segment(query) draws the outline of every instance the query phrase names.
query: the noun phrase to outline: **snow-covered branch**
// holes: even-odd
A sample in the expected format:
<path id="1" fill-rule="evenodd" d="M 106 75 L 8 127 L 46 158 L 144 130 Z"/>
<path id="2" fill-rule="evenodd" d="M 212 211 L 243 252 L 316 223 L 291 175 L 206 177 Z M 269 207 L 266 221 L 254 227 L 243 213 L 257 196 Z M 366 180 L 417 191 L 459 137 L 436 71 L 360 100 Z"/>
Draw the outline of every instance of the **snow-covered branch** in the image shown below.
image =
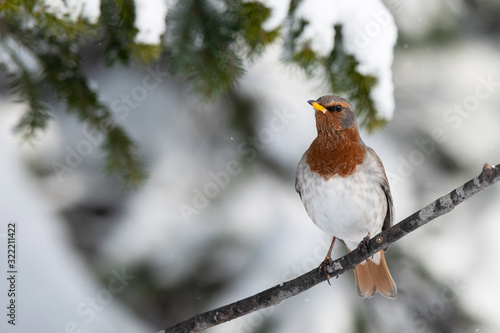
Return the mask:
<path id="1" fill-rule="evenodd" d="M 461 186 L 455 189 L 383 232 L 372 238 L 365 251 L 358 249 L 334 261 L 326 268 L 331 277 L 335 277 L 353 269 L 358 264 L 369 257 L 434 219 L 451 211 L 458 205 L 484 189 L 500 180 L 500 166 L 485 164 L 481 173 Z M 204 313 L 198 314 L 186 320 L 159 332 L 163 333 L 198 332 L 206 329 L 251 313 L 255 311 L 275 305 L 312 287 L 326 280 L 326 276 L 318 273 L 318 269 L 314 269 L 292 280 L 285 282 L 247 298 L 238 301 Z"/>

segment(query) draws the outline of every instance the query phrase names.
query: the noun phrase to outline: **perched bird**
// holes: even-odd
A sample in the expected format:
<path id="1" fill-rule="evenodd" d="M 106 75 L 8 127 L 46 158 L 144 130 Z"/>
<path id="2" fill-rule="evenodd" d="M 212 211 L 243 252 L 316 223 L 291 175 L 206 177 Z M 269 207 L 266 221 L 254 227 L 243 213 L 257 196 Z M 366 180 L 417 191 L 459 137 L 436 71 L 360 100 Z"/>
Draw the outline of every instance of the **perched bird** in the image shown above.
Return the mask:
<path id="1" fill-rule="evenodd" d="M 350 102 L 342 97 L 328 95 L 307 102 L 315 109 L 317 136 L 303 156 L 297 167 L 296 182 L 296 189 L 299 194 L 308 214 L 316 225 L 333 238 L 330 248 L 320 270 L 325 268 L 331 260 L 330 256 L 336 238 L 342 242 L 350 251 L 380 232 L 390 227 L 393 222 L 394 212 L 393 203 L 388 181 L 382 162 L 373 149 L 365 145 L 359 135 L 355 113 Z M 386 264 L 384 249 L 358 265 L 355 269 L 356 289 L 361 298 L 371 298 L 377 291 L 386 298 L 394 299 L 397 294 L 397 289 Z"/>

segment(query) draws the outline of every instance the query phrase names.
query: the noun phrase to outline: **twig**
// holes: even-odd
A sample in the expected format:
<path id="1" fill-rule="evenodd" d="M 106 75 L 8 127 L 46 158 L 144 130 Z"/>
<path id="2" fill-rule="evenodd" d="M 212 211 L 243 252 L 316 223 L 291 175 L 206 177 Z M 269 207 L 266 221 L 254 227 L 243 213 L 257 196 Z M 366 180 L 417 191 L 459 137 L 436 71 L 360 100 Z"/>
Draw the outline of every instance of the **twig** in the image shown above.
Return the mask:
<path id="1" fill-rule="evenodd" d="M 367 251 L 357 249 L 334 261 L 326 268 L 331 277 L 335 277 L 353 269 L 359 263 L 432 220 L 453 210 L 457 205 L 473 196 L 480 191 L 500 180 L 500 167 L 492 166 L 486 163 L 478 177 L 474 178 L 411 215 L 397 224 L 372 238 L 367 247 Z M 245 315 L 258 310 L 278 304 L 284 300 L 300 293 L 326 280 L 326 274 L 318 274 L 318 269 L 314 269 L 294 279 L 271 288 L 249 297 L 221 307 L 195 316 L 157 333 L 175 333 L 198 332 Z"/>

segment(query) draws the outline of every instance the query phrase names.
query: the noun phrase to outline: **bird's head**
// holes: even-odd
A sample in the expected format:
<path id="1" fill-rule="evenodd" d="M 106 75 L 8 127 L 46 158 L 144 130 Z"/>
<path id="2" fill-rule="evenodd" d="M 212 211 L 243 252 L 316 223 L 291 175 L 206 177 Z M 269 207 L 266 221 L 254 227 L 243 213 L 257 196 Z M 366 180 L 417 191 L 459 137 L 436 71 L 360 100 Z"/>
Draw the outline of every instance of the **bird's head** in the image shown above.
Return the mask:
<path id="1" fill-rule="evenodd" d="M 350 129 L 354 126 L 354 129 L 357 130 L 357 123 L 355 114 L 352 106 L 349 101 L 341 97 L 332 95 L 326 95 L 314 100 L 309 100 L 308 102 L 316 111 L 316 123 L 318 132 L 324 132 L 340 131 Z"/>

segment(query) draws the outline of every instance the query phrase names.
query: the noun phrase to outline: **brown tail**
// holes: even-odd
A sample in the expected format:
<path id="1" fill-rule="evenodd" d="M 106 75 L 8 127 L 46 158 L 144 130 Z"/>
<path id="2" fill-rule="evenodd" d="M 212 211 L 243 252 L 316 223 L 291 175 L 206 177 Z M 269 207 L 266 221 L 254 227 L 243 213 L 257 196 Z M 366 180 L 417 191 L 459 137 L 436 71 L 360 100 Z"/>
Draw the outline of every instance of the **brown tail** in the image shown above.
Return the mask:
<path id="1" fill-rule="evenodd" d="M 377 291 L 383 296 L 390 299 L 395 299 L 397 295 L 397 289 L 394 281 L 392 278 L 387 266 L 384 253 L 383 250 L 375 255 L 380 255 L 380 260 L 378 265 L 374 260 L 369 259 L 356 266 L 355 270 L 356 286 L 358 293 L 361 298 L 371 298 L 375 293 Z"/>

